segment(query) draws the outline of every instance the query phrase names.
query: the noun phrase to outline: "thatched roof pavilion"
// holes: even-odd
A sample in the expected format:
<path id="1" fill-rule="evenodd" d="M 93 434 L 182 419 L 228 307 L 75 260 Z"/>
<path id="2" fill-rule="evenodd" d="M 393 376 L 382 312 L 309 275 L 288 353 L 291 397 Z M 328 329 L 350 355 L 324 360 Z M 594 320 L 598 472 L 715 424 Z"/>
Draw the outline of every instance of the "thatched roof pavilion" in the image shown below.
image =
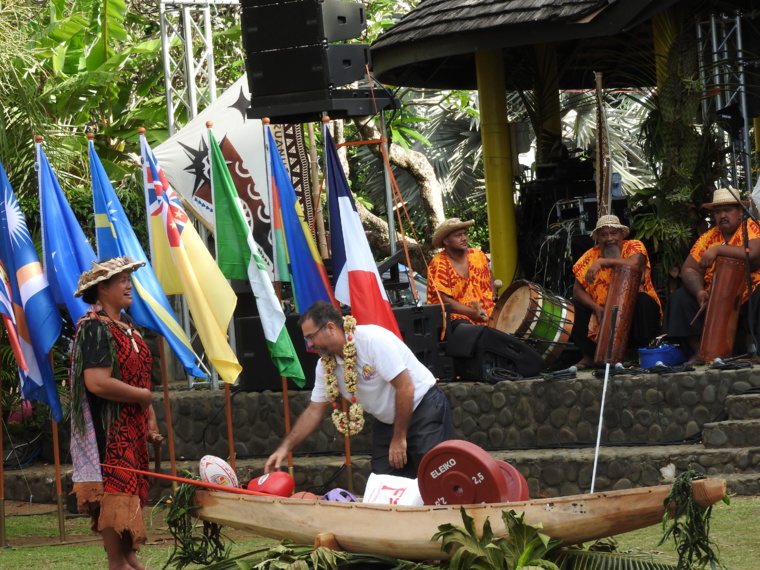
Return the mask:
<path id="1" fill-rule="evenodd" d="M 383 82 L 394 85 L 448 89 L 476 89 L 475 52 L 502 48 L 507 86 L 520 86 L 520 79 L 525 70 L 525 51 L 536 44 L 555 43 L 557 51 L 560 88 L 593 88 L 593 71 L 602 71 L 605 76 L 605 85 L 631 85 L 632 72 L 644 65 L 653 65 L 654 58 L 641 58 L 642 53 L 652 54 L 651 17 L 678 0 L 425 0 L 380 37 L 371 47 L 375 75 Z"/>

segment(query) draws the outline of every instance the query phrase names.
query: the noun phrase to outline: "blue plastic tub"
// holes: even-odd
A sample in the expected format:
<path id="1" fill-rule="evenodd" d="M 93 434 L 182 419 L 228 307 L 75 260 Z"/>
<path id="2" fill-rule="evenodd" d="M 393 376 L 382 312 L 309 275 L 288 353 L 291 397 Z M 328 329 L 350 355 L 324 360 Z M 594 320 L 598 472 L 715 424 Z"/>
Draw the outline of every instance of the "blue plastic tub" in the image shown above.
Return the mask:
<path id="1" fill-rule="evenodd" d="M 681 364 L 686 361 L 686 357 L 679 346 L 669 345 L 664 345 L 655 349 L 639 349 L 640 365 L 642 369 L 653 367 L 659 362 L 666 366 L 672 366 Z"/>

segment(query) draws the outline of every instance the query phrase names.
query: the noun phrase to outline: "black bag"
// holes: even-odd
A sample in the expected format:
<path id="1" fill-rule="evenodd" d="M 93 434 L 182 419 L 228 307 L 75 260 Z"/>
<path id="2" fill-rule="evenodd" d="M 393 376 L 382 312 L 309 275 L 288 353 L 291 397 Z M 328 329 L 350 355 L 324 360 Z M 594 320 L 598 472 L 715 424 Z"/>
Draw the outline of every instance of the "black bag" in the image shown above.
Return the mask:
<path id="1" fill-rule="evenodd" d="M 544 365 L 543 360 L 538 352 L 512 335 L 487 326 L 461 322 L 452 332 L 447 345 L 447 354 L 454 358 L 454 372 L 462 381 L 495 382 L 504 378 L 505 374 L 492 374 L 492 370 L 496 368 L 506 369 L 523 377 L 533 377 L 538 375 Z"/>

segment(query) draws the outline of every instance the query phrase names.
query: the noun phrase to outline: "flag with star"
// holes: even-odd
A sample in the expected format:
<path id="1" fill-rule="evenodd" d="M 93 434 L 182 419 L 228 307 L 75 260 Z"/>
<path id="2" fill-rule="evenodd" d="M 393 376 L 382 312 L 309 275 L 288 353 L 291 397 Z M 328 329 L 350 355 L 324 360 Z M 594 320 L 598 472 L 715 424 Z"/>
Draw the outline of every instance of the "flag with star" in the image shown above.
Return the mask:
<path id="1" fill-rule="evenodd" d="M 24 217 L 4 169 L 0 163 L 0 258 L 10 282 L 11 300 L 17 325 L 19 342 L 28 367 L 27 371 L 19 370 L 23 399 L 41 401 L 50 407 L 53 419 L 59 423 L 62 419 L 62 411 L 49 354 L 60 335 L 63 321 L 52 295 Z"/>

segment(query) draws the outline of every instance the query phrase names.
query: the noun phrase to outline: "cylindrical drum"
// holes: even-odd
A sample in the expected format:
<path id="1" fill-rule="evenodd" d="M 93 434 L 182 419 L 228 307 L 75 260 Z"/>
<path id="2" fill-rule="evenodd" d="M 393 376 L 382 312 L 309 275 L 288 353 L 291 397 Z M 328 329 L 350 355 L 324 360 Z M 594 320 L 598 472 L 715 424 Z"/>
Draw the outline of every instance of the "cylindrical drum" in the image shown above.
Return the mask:
<path id="1" fill-rule="evenodd" d="M 636 266 L 625 266 L 613 267 L 602 321 L 599 325 L 597 340 L 597 346 L 594 358 L 595 363 L 608 363 L 613 364 L 623 361 L 625 356 L 635 309 L 635 302 L 641 281 L 641 272 Z M 613 306 L 618 306 L 617 317 L 613 338 L 612 333 Z"/>
<path id="2" fill-rule="evenodd" d="M 700 345 L 696 359 L 705 362 L 711 362 L 716 358 L 724 358 L 732 356 L 742 296 L 746 288 L 746 264 L 744 260 L 718 256 L 716 260 L 714 275 L 710 292 Z"/>
<path id="3" fill-rule="evenodd" d="M 525 280 L 517 280 L 506 289 L 497 302 L 489 320 L 489 326 L 503 332 L 511 334 L 520 339 L 531 341 L 546 363 L 551 363 L 556 360 L 569 340 L 574 321 L 574 306 L 570 301 L 555 295 L 536 284 Z"/>

